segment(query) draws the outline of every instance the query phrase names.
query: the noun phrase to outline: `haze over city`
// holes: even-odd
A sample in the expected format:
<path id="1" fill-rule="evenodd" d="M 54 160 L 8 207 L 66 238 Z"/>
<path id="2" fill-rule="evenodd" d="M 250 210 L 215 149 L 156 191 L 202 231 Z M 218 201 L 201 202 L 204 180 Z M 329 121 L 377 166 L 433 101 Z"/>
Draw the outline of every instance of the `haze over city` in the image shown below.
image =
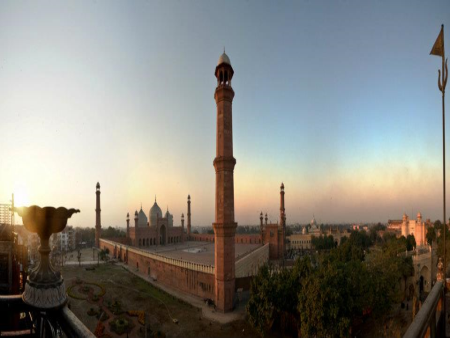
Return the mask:
<path id="1" fill-rule="evenodd" d="M 16 205 L 38 204 L 79 208 L 82 212 L 69 222 L 76 226 L 94 226 L 95 184 L 99 181 L 102 187 L 102 225 L 125 225 L 125 215 L 142 207 L 147 214 L 156 196 L 163 211 L 167 206 L 179 225 L 181 212 L 186 213 L 186 196 L 192 196 L 193 225 L 210 225 L 214 220 L 214 172 L 216 104 L 213 97 L 216 80 L 213 71 L 225 46 L 236 73 L 232 83 L 236 94 L 233 104 L 235 211 L 238 224 L 258 224 L 261 209 L 277 222 L 280 183 L 285 182 L 287 223 L 306 223 L 315 215 L 319 222 L 382 222 L 420 211 L 425 218 L 442 218 L 442 138 L 441 101 L 436 82 L 440 60 L 428 55 L 441 24 L 447 22 L 450 5 L 448 1 L 396 3 L 384 2 L 292 3 L 281 8 L 275 2 L 264 7 L 255 2 L 232 1 L 220 4 L 222 13 L 216 16 L 217 2 L 136 2 L 131 6 L 124 2 L 58 3 L 11 2 L 2 2 L 0 13 L 0 132 L 3 152 L 0 164 L 0 201 L 7 202 L 15 192 Z"/>

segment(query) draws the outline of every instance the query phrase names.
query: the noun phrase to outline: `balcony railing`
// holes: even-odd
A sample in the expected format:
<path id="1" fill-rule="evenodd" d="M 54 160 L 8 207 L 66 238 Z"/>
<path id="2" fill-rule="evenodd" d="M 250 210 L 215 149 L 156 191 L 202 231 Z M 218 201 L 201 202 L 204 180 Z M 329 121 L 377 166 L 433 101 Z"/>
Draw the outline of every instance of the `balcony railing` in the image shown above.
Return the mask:
<path id="1" fill-rule="evenodd" d="M 443 311 L 443 298 L 444 284 L 442 280 L 438 280 L 431 291 L 403 337 L 404 338 L 432 338 L 444 336 L 442 320 L 444 320 Z"/>
<path id="2" fill-rule="evenodd" d="M 0 326 L 0 336 L 14 336 L 25 337 L 48 338 L 59 338 L 64 337 L 71 338 L 80 337 L 95 338 L 95 336 L 73 313 L 66 305 L 59 309 L 43 310 L 34 308 L 23 302 L 22 295 L 12 295 L 10 296 L 0 296 L 0 317 L 4 320 L 3 327 Z"/>

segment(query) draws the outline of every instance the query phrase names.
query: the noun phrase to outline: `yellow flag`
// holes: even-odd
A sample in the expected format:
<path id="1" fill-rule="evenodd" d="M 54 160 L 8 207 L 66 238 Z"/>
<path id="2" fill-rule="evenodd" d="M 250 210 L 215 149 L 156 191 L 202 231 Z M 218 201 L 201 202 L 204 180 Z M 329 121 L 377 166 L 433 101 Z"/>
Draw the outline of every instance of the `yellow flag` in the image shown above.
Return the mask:
<path id="1" fill-rule="evenodd" d="M 443 26 L 442 24 L 441 30 L 430 53 L 430 55 L 435 55 L 439 56 L 444 57 L 444 39 Z"/>

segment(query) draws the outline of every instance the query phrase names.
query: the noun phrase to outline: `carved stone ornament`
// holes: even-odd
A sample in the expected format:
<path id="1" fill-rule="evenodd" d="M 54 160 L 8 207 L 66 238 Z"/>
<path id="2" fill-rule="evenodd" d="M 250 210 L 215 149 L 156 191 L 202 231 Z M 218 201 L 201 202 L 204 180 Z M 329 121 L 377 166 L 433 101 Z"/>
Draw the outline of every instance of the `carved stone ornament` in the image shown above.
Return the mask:
<path id="1" fill-rule="evenodd" d="M 25 303 L 37 308 L 48 309 L 60 307 L 66 303 L 67 298 L 64 281 L 59 272 L 55 271 L 52 266 L 49 259 L 49 254 L 51 250 L 49 246 L 49 239 L 52 234 L 60 232 L 66 227 L 68 218 L 80 210 L 74 209 L 47 207 L 29 206 L 31 207 L 17 207 L 13 210 L 18 213 L 22 218 L 25 228 L 29 231 L 37 234 L 40 239 L 40 245 L 39 249 L 40 257 L 40 261 L 37 267 L 31 271 L 26 282 L 25 289 L 22 297 Z"/>

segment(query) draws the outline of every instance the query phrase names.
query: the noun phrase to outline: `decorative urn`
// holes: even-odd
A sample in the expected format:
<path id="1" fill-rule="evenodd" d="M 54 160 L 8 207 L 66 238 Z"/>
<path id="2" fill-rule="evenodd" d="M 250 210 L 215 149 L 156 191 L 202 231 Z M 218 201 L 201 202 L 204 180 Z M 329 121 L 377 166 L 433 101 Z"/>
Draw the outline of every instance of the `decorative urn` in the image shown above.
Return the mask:
<path id="1" fill-rule="evenodd" d="M 34 307 L 42 309 L 53 309 L 64 305 L 67 301 L 66 291 L 64 281 L 59 272 L 54 270 L 49 259 L 49 254 L 51 251 L 49 244 L 49 238 L 53 234 L 63 231 L 67 224 L 67 220 L 75 213 L 79 213 L 79 209 L 67 209 L 63 207 L 56 208 L 52 207 L 45 207 L 32 206 L 28 207 L 15 207 L 14 211 L 18 213 L 22 218 L 25 227 L 29 232 L 37 233 L 40 239 L 39 254 L 40 252 L 40 261 L 36 268 L 31 271 L 26 282 L 25 289 L 22 297 L 24 302 Z"/>

